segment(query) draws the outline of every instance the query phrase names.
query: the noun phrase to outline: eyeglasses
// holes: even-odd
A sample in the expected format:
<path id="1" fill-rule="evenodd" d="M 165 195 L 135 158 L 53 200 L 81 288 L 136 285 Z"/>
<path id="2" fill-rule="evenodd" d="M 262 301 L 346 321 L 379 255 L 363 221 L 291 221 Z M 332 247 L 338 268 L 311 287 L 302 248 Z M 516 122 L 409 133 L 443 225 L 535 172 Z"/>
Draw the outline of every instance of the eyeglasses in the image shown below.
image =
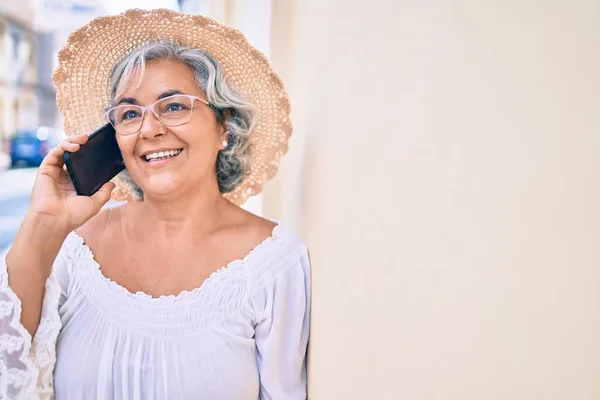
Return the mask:
<path id="1" fill-rule="evenodd" d="M 174 127 L 186 124 L 191 118 L 193 110 L 194 100 L 210 105 L 208 102 L 196 96 L 191 95 L 177 94 L 162 99 L 151 105 L 145 107 L 136 105 L 126 104 L 116 106 L 108 110 L 105 115 L 108 120 L 113 126 L 118 134 L 123 135 L 129 135 L 137 133 L 141 128 L 147 110 L 150 110 L 161 123 L 168 127 Z"/>

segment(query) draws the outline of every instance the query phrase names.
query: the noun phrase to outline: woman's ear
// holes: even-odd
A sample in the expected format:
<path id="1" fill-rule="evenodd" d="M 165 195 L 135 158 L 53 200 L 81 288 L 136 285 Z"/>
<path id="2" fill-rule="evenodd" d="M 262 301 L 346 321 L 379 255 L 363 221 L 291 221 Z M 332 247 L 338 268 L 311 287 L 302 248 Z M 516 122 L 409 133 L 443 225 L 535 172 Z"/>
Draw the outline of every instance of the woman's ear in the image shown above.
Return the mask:
<path id="1" fill-rule="evenodd" d="M 225 127 L 224 127 L 220 137 L 221 150 L 226 150 L 229 145 L 229 139 L 227 131 Z"/>
<path id="2" fill-rule="evenodd" d="M 225 127 L 227 122 L 231 117 L 231 110 L 229 109 L 225 109 L 222 114 L 222 118 L 218 121 L 221 126 Z"/>
<path id="3" fill-rule="evenodd" d="M 220 139 L 222 147 L 223 150 L 227 148 L 229 143 L 228 144 L 229 139 L 227 129 L 227 121 L 228 121 L 231 114 L 230 115 L 230 110 L 225 110 L 223 117 L 224 117 L 222 121 L 220 121 L 221 130 Z"/>

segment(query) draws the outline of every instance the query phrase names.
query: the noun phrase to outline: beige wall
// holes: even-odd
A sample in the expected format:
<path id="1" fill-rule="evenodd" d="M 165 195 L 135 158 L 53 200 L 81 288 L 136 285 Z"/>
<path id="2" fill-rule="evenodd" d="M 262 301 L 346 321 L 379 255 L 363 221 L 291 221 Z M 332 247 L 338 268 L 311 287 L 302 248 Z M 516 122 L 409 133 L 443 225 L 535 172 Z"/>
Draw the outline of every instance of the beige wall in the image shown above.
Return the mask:
<path id="1" fill-rule="evenodd" d="M 512 399 L 575 400 L 600 399 L 600 7 L 597 1 L 390 1 L 274 0 L 271 55 L 292 94 L 295 136 L 278 180 L 270 185 L 264 197 L 264 213 L 296 226 L 312 251 L 314 296 L 310 373 L 311 400 L 351 399 Z"/>

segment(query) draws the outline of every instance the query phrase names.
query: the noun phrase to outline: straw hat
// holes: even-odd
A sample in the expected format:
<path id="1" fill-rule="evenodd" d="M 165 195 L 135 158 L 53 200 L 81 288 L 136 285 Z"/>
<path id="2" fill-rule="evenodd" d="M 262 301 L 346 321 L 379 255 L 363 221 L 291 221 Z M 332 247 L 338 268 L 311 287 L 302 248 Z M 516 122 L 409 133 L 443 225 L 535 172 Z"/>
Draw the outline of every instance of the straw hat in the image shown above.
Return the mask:
<path id="1" fill-rule="evenodd" d="M 250 45 L 242 33 L 203 16 L 183 14 L 164 9 L 151 11 L 134 9 L 119 15 L 98 18 L 71 34 L 65 46 L 59 53 L 59 65 L 52 78 L 57 88 L 57 104 L 64 117 L 64 129 L 68 135 L 92 132 L 106 123 L 103 113 L 109 105 L 109 84 L 111 70 L 129 51 L 146 43 L 157 40 L 172 40 L 186 47 L 202 49 L 208 52 L 220 62 L 227 80 L 249 101 L 257 107 L 258 123 L 251 136 L 251 165 L 248 173 L 239 187 L 223 196 L 237 204 L 242 204 L 247 198 L 260 192 L 265 182 L 275 176 L 280 158 L 287 152 L 289 138 L 292 131 L 289 101 L 281 80 L 262 53 Z M 120 176 L 114 179 L 118 189 L 113 192 L 113 200 L 127 200 L 132 198 L 131 184 Z"/>

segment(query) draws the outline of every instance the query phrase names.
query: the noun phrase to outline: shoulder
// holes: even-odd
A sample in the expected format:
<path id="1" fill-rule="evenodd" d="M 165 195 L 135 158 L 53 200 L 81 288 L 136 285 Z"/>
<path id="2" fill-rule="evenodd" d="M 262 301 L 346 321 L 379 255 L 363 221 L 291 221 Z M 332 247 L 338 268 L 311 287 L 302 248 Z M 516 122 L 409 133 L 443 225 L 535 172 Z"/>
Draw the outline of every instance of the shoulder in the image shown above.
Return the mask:
<path id="1" fill-rule="evenodd" d="M 215 243 L 224 243 L 223 251 L 230 252 L 231 259 L 244 259 L 248 265 L 258 263 L 263 264 L 272 262 L 278 255 L 283 254 L 295 247 L 303 247 L 303 243 L 293 231 L 281 223 L 257 216 L 244 210 L 237 210 L 225 217 L 218 231 L 211 239 Z"/>
<path id="2" fill-rule="evenodd" d="M 103 227 L 105 226 L 105 222 L 110 214 L 109 210 L 104 209 L 79 228 L 69 233 L 65 239 L 54 263 L 55 268 L 60 265 L 64 264 L 65 261 L 74 261 L 83 257 L 89 256 L 89 244 L 97 242 L 101 240 L 100 233 L 103 232 Z"/>
<path id="3" fill-rule="evenodd" d="M 310 273 L 310 266 L 308 249 L 304 242 L 300 239 L 296 232 L 281 222 L 273 223 L 269 236 L 253 249 L 249 255 L 250 274 L 258 285 L 274 284 L 279 281 L 301 276 L 308 276 Z"/>
<path id="4" fill-rule="evenodd" d="M 259 253 L 261 262 L 285 256 L 292 256 L 294 253 L 307 251 L 306 247 L 295 231 L 280 221 L 274 221 L 249 213 L 234 223 L 228 231 L 227 235 L 229 239 L 233 239 L 246 248 L 252 253 Z"/>
<path id="5" fill-rule="evenodd" d="M 227 229 L 230 235 L 235 237 L 237 242 L 244 247 L 251 248 L 258 243 L 260 243 L 271 236 L 272 236 L 277 224 L 274 222 L 264 218 L 250 214 L 235 223 Z"/>
<path id="6" fill-rule="evenodd" d="M 127 207 L 123 205 L 116 207 L 106 207 L 101 209 L 100 212 L 93 217 L 75 231 L 75 236 L 77 236 L 81 239 L 89 246 L 93 248 L 104 240 L 104 235 L 113 236 L 119 228 L 120 226 L 119 222 L 122 214 Z"/>

